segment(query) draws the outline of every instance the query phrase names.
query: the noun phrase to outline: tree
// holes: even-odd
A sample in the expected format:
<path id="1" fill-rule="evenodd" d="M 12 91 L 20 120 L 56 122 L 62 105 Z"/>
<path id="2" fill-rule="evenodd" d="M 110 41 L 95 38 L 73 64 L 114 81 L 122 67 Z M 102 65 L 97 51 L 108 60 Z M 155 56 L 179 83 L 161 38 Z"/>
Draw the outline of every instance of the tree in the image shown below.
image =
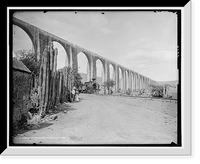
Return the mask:
<path id="1" fill-rule="evenodd" d="M 151 96 L 152 95 L 154 97 L 163 97 L 163 86 L 161 85 L 150 85 Z"/>
<path id="2" fill-rule="evenodd" d="M 81 76 L 78 72 L 79 71 L 75 69 L 73 70 L 72 71 L 74 81 L 73 84 L 77 89 L 82 86 L 82 82 L 81 81 L 82 77 Z"/>
<path id="3" fill-rule="evenodd" d="M 16 52 L 17 56 L 19 56 L 19 60 L 23 62 L 30 71 L 33 72 L 38 76 L 39 74 L 39 62 L 36 61 L 35 53 L 31 50 L 20 50 Z"/>
<path id="4" fill-rule="evenodd" d="M 112 94 L 113 90 L 112 92 L 112 89 L 115 84 L 114 80 L 110 79 L 108 80 L 105 82 L 104 81 L 104 86 L 107 88 L 108 92 L 108 94 Z"/>
<path id="5" fill-rule="evenodd" d="M 82 86 L 81 78 L 82 80 L 82 78 L 80 74 L 79 74 L 77 69 L 72 69 L 72 68 L 68 66 L 66 67 L 67 71 L 67 75 L 68 83 L 71 85 L 76 87 L 77 89 Z"/>

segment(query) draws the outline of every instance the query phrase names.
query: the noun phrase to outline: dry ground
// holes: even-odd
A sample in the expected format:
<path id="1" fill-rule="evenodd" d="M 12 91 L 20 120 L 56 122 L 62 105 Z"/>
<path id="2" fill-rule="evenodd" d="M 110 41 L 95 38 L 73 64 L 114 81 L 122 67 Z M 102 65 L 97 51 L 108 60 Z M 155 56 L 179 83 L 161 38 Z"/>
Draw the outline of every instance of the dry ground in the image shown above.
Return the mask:
<path id="1" fill-rule="evenodd" d="M 67 111 L 66 113 L 62 112 L 58 113 L 58 119 L 48 123 L 43 123 L 40 128 L 27 131 L 18 135 L 12 139 L 14 143 L 43 144 L 169 144 L 172 142 L 177 143 L 177 101 L 173 100 L 156 99 L 146 98 L 135 98 L 103 95 L 80 94 L 80 102 L 69 103 L 60 105 L 60 108 Z"/>

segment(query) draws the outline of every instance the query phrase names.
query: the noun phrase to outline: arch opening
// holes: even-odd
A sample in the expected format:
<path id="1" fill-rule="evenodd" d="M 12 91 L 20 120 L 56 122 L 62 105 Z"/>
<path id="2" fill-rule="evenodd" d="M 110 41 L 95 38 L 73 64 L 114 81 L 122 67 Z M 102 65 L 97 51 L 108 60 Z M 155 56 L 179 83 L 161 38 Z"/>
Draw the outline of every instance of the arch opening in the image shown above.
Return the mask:
<path id="1" fill-rule="evenodd" d="M 90 78 L 90 74 L 91 66 L 87 57 L 86 54 L 82 53 L 84 52 L 79 52 L 81 53 L 78 53 L 77 57 L 78 67 L 78 72 L 81 76 L 82 77 L 81 81 L 84 83 L 85 82 L 87 82 L 91 80 Z"/>
<path id="2" fill-rule="evenodd" d="M 119 66 L 119 90 L 123 90 L 123 75 L 122 70 Z"/>
<path id="3" fill-rule="evenodd" d="M 66 56 L 68 56 L 65 49 L 64 49 L 63 45 L 62 45 L 58 42 L 57 41 L 53 41 L 53 46 L 54 50 L 56 47 L 58 51 L 57 60 L 57 68 L 56 69 L 58 70 L 63 68 L 64 67 L 69 65 L 66 65 L 66 61 L 68 57 Z"/>
<path id="4" fill-rule="evenodd" d="M 134 90 L 134 79 L 132 71 L 130 75 L 131 77 L 131 86 L 130 84 L 131 88 L 132 93 Z"/>
<path id="5" fill-rule="evenodd" d="M 109 79 L 116 81 L 115 80 L 115 73 L 114 68 L 112 64 L 109 64 Z"/>
<path id="6" fill-rule="evenodd" d="M 127 69 L 125 72 L 125 86 L 126 92 L 129 88 L 130 90 L 129 85 L 129 77 Z"/>
<path id="7" fill-rule="evenodd" d="M 35 55 L 35 49 L 32 39 L 26 31 L 20 27 L 16 25 L 13 25 L 13 36 L 12 51 L 13 57 L 17 58 L 19 60 L 23 52 L 24 53 L 34 53 Z"/>
<path id="8" fill-rule="evenodd" d="M 105 75 L 104 71 L 103 62 L 99 59 L 97 59 L 96 62 L 96 79 L 97 83 L 100 85 L 100 92 L 98 93 L 104 93 L 104 75 L 105 77 L 104 73 Z"/>

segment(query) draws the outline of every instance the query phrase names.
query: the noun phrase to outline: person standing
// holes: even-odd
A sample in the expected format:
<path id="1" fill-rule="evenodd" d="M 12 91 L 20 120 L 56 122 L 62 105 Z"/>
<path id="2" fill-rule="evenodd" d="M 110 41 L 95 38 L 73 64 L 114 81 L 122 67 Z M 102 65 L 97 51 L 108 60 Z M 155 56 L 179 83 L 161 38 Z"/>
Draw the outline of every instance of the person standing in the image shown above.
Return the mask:
<path id="1" fill-rule="evenodd" d="M 75 95 L 76 93 L 75 88 L 74 86 L 71 92 L 72 96 L 72 103 L 75 99 Z"/>
<path id="2" fill-rule="evenodd" d="M 78 102 L 79 100 L 79 94 L 78 90 L 76 90 L 75 97 L 75 101 Z"/>

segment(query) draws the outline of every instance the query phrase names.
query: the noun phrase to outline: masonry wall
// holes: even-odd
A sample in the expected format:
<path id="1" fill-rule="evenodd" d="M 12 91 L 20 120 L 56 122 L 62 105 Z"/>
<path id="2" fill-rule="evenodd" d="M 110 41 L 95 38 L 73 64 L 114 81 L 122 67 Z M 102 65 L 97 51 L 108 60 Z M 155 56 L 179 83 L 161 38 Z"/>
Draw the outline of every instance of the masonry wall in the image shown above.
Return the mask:
<path id="1" fill-rule="evenodd" d="M 29 100 L 29 96 L 31 88 L 31 75 L 28 73 L 22 72 L 17 70 L 13 70 L 13 97 L 12 101 L 13 109 L 13 121 L 14 127 L 21 118 L 23 114 L 27 113 L 28 109 L 27 108 L 27 103 Z"/>

